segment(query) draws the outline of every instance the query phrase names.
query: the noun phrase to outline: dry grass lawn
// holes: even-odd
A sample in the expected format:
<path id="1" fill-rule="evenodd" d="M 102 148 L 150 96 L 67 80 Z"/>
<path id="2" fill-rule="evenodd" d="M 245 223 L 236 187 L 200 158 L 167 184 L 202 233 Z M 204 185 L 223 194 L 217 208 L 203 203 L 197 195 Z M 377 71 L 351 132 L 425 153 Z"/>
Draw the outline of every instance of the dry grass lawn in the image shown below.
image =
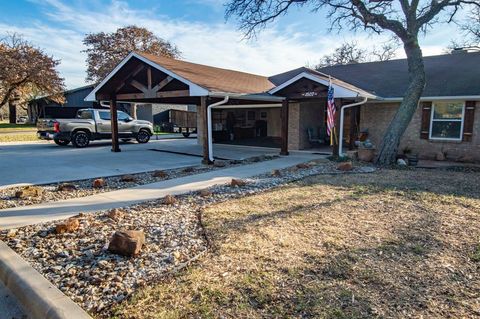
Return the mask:
<path id="1" fill-rule="evenodd" d="M 14 142 L 33 141 L 37 141 L 39 140 L 36 135 L 36 133 L 31 133 L 11 134 L 4 134 L 0 133 L 0 143 L 9 142 Z"/>
<path id="2" fill-rule="evenodd" d="M 211 206 L 202 214 L 207 233 L 212 243 L 211 252 L 189 268 L 141 291 L 113 311 L 116 318 L 403 318 L 471 318 L 480 316 L 480 207 L 480 173 L 443 172 L 434 171 L 382 170 L 373 174 L 324 176 L 314 177 L 268 192 Z"/>

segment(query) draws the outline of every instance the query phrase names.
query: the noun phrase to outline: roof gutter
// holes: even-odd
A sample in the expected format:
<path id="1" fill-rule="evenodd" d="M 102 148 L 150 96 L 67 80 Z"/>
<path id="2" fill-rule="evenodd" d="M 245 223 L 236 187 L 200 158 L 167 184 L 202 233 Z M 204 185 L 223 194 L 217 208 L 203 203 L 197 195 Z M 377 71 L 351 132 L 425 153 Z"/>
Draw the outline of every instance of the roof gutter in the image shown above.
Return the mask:
<path id="1" fill-rule="evenodd" d="M 339 138 L 339 156 L 342 157 L 343 155 L 343 136 L 344 116 L 344 110 L 352 107 L 362 105 L 366 103 L 368 99 L 368 97 L 363 97 L 362 101 L 342 106 L 340 110 L 340 119 Z"/>
<path id="2" fill-rule="evenodd" d="M 480 95 L 465 95 L 463 96 L 428 96 L 420 97 L 420 101 L 444 100 L 480 100 Z M 390 98 L 385 98 L 381 99 L 381 102 L 399 102 L 403 101 L 404 97 L 388 97 Z"/>
<path id="3" fill-rule="evenodd" d="M 263 101 L 282 101 L 286 99 L 285 97 L 269 95 L 270 96 L 259 95 L 253 94 L 249 94 L 227 93 L 217 92 L 213 92 L 209 94 L 210 97 L 219 98 L 223 98 L 227 96 L 231 98 L 242 100 Z"/>

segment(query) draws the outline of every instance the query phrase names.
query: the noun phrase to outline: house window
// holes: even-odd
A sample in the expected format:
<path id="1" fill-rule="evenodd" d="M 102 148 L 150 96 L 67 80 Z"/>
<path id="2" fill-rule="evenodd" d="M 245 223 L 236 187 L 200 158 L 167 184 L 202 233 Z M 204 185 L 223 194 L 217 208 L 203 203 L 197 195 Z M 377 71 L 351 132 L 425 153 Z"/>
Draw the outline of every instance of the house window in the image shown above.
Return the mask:
<path id="1" fill-rule="evenodd" d="M 464 102 L 435 102 L 432 106 L 430 129 L 430 139 L 451 140 L 456 140 L 460 141 L 462 138 L 463 125 L 465 109 L 465 105 Z"/>

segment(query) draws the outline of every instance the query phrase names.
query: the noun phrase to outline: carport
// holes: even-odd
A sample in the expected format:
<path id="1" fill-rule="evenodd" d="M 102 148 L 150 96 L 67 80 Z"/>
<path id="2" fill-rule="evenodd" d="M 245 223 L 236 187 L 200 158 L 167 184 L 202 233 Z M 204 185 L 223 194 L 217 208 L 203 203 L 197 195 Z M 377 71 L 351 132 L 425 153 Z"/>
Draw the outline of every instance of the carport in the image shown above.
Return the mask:
<path id="1" fill-rule="evenodd" d="M 310 126 L 316 126 L 319 131 L 324 131 L 324 116 L 328 88 L 331 84 L 335 91 L 335 102 L 338 113 L 336 127 L 344 128 L 344 110 L 349 109 L 348 131 L 341 129 L 338 135 L 341 146 L 345 132 L 351 141 L 356 139 L 359 105 L 366 103 L 368 99 L 376 99 L 376 96 L 350 84 L 328 76 L 320 72 L 303 67 L 270 77 L 192 63 L 184 61 L 142 53 L 132 52 L 86 97 L 87 101 L 109 101 L 112 117 L 116 118 L 117 102 L 183 104 L 197 105 L 197 121 L 198 141 L 202 146 L 204 163 L 213 163 L 213 140 L 229 143 L 252 139 L 257 143 L 271 139 L 269 146 L 279 145 L 281 155 L 288 155 L 290 149 L 303 149 Z M 112 152 L 119 152 L 117 122 L 112 120 Z"/>
<path id="2" fill-rule="evenodd" d="M 198 138 L 203 147 L 203 163 L 209 163 L 213 162 L 212 149 L 213 136 L 212 122 L 212 113 L 220 110 L 247 109 L 277 109 L 281 114 L 280 153 L 284 155 L 288 154 L 287 132 L 288 128 L 288 105 L 284 98 L 264 93 L 253 94 L 250 92 L 265 92 L 274 87 L 266 77 L 235 71 L 217 68 L 161 57 L 141 53 L 132 52 L 87 96 L 86 100 L 95 101 L 109 101 L 112 118 L 116 117 L 118 102 L 184 104 L 192 104 L 197 105 L 197 118 Z M 118 125 L 117 121 L 112 121 L 112 152 L 120 152 L 118 141 Z"/>

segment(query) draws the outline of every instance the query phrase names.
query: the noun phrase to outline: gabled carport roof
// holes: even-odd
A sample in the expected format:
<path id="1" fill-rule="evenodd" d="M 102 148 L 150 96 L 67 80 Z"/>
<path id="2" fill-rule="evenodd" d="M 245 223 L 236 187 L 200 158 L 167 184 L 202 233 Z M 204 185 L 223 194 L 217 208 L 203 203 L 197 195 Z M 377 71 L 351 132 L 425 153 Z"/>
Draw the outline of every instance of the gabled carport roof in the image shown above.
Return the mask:
<path id="1" fill-rule="evenodd" d="M 269 77 L 243 72 L 203 65 L 175 59 L 136 52 L 131 52 L 122 62 L 117 65 L 103 81 L 99 83 L 85 99 L 87 101 L 99 100 L 97 94 L 131 59 L 136 59 L 155 69 L 188 86 L 188 96 L 192 97 L 209 96 L 218 97 L 228 95 L 239 99 L 270 100 L 277 101 L 282 97 L 277 92 L 302 78 L 310 80 L 325 86 L 329 84 L 328 75 L 305 68 L 304 72 L 297 74 L 290 79 L 280 75 Z M 335 96 L 341 98 L 353 98 L 359 96 L 373 98 L 377 98 L 372 94 L 341 80 L 331 78 L 336 93 Z M 283 83 L 277 83 L 280 78 L 286 79 Z"/>
<path id="2" fill-rule="evenodd" d="M 348 83 L 335 78 L 323 73 L 304 67 L 268 78 L 278 84 L 267 93 L 276 94 L 301 79 L 306 79 L 328 87 L 331 84 L 335 91 L 335 97 L 342 98 L 347 98 L 366 97 L 372 99 L 378 98 L 377 96 L 369 92 Z M 301 72 L 294 72 L 299 71 Z"/>

